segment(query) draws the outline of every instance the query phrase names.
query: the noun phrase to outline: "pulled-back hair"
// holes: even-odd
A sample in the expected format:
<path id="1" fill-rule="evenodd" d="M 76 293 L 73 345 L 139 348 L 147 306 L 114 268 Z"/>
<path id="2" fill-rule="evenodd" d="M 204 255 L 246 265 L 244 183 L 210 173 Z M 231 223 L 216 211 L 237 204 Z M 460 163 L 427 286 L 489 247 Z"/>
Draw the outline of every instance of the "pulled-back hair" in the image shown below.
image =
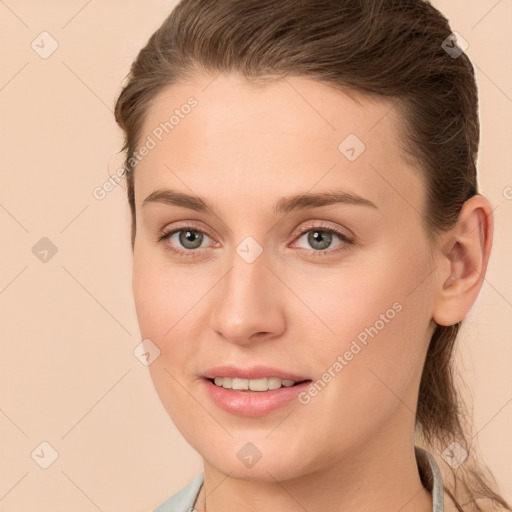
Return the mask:
<path id="1" fill-rule="evenodd" d="M 388 98 L 395 106 L 399 115 L 403 151 L 425 184 L 427 200 L 423 212 L 423 223 L 431 241 L 453 227 L 465 201 L 478 193 L 476 162 L 479 143 L 478 97 L 473 68 L 465 53 L 457 54 L 446 51 L 455 44 L 447 18 L 424 0 L 181 0 L 132 63 L 128 80 L 117 100 L 114 117 L 125 133 L 125 173 L 132 220 L 132 248 L 136 234 L 136 215 L 134 197 L 134 159 L 129 159 L 140 143 L 141 131 L 149 105 L 164 88 L 192 79 L 198 73 L 236 73 L 252 83 L 266 83 L 290 76 L 301 76 L 327 84 L 343 92 Z M 477 462 L 467 409 L 456 388 L 452 353 L 461 322 L 450 326 L 437 325 L 430 342 L 421 379 L 416 416 L 416 439 L 439 458 L 445 489 L 460 510 L 483 511 L 489 502 L 510 509 L 510 505 L 498 493 L 493 476 L 482 462 Z M 454 469 L 440 455 L 454 441 L 470 455 L 464 463 Z M 420 463 L 421 482 L 431 492 L 432 483 Z"/>

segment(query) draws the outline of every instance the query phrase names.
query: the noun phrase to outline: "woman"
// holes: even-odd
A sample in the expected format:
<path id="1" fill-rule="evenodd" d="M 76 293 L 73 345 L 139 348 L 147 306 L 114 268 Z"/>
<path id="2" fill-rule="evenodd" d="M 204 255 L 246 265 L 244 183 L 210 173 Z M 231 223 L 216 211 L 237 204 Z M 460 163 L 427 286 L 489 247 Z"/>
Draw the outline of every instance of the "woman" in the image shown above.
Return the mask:
<path id="1" fill-rule="evenodd" d="M 423 0 L 222 0 L 182 0 L 141 50 L 116 104 L 116 120 L 125 132 L 126 174 L 132 218 L 133 290 L 141 333 L 152 357 L 150 373 L 161 401 L 183 436 L 204 458 L 204 471 L 156 511 L 291 511 L 342 510 L 418 511 L 487 510 L 490 505 L 510 508 L 474 459 L 450 366 L 457 331 L 481 290 L 492 244 L 492 206 L 478 191 L 475 164 L 479 141 L 477 89 L 470 61 L 460 49 L 445 17 Z"/>

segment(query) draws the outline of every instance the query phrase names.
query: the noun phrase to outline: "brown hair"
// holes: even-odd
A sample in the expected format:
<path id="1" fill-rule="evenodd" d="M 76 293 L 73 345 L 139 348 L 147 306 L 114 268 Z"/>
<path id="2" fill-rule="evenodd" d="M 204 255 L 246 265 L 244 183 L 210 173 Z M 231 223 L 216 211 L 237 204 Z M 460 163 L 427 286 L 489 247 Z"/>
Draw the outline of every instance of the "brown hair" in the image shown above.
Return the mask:
<path id="1" fill-rule="evenodd" d="M 394 102 L 400 114 L 404 153 L 421 173 L 428 194 L 422 220 L 431 240 L 454 225 L 464 202 L 478 192 L 476 162 L 479 140 L 478 95 L 472 64 L 463 52 L 458 59 L 444 50 L 452 32 L 446 17 L 424 0 L 182 0 L 149 40 L 132 65 L 127 83 L 121 91 L 115 107 L 115 116 L 125 135 L 127 193 L 132 215 L 132 248 L 135 240 L 134 166 L 130 156 L 136 151 L 145 114 L 150 104 L 163 89 L 193 77 L 196 72 L 216 73 L 233 72 L 256 84 L 291 76 L 307 77 L 332 86 L 346 93 L 354 92 L 388 98 Z M 468 459 L 455 469 L 441 462 L 440 467 L 450 472 L 451 486 L 444 480 L 444 487 L 461 512 L 466 504 L 473 510 L 484 511 L 477 499 L 489 499 L 494 506 L 511 507 L 494 489 L 496 482 L 486 467 L 476 462 L 465 423 L 466 408 L 455 387 L 452 353 L 461 322 L 451 326 L 437 326 L 430 343 L 420 384 L 416 421 L 418 436 L 439 455 L 454 441 L 469 453 Z M 423 484 L 431 491 L 432 485 L 420 463 Z"/>

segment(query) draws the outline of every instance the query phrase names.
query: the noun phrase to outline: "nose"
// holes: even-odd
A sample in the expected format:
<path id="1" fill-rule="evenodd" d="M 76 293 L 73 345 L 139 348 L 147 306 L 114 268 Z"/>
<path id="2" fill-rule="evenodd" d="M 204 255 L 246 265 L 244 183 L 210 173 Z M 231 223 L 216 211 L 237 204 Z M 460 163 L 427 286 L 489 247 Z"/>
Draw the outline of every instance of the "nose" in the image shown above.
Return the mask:
<path id="1" fill-rule="evenodd" d="M 268 268 L 268 261 L 263 252 L 255 261 L 249 263 L 235 253 L 231 261 L 232 265 L 226 276 L 221 281 L 217 287 L 214 306 L 211 318 L 211 327 L 217 335 L 228 341 L 241 345 L 250 345 L 258 341 L 270 340 L 283 334 L 286 329 L 285 309 L 282 300 L 282 283 L 276 278 L 275 273 Z"/>

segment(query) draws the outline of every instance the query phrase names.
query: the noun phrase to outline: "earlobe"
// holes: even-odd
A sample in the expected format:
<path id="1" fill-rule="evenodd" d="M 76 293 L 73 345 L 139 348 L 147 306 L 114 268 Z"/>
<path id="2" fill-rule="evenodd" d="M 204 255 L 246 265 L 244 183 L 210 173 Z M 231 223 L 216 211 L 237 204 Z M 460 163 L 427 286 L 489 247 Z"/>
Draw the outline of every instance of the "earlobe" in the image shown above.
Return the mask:
<path id="1" fill-rule="evenodd" d="M 437 295 L 432 319 L 439 325 L 449 326 L 458 322 L 464 318 L 470 310 L 477 298 L 483 283 L 492 245 L 493 227 L 492 207 L 487 199 L 480 195 L 475 195 L 466 201 L 461 210 L 456 225 L 440 239 L 438 258 L 438 267 L 442 269 L 438 274 Z"/>

